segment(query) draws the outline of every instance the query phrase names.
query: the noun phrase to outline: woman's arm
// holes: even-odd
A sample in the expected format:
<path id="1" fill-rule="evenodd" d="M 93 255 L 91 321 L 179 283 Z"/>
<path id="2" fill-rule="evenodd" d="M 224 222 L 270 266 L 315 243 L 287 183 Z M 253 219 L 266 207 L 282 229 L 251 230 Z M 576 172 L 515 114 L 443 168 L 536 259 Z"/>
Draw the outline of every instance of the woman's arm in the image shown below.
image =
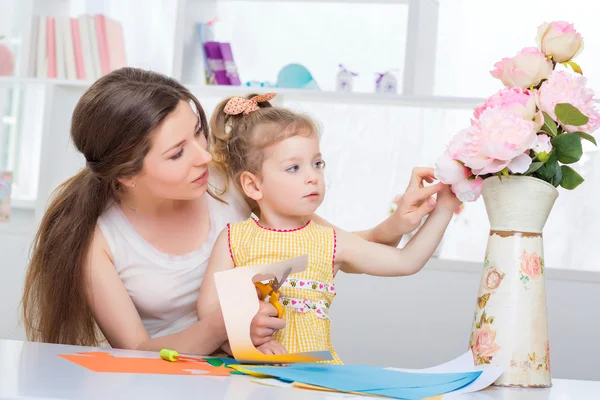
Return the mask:
<path id="1" fill-rule="evenodd" d="M 440 191 L 444 186 L 440 183 L 430 186 L 424 187 L 423 182 L 424 180 L 430 183 L 434 181 L 434 172 L 432 168 L 415 168 L 412 173 L 410 182 L 394 213 L 375 227 L 367 230 L 354 232 L 352 233 L 367 241 L 393 247 L 397 247 L 401 240 L 403 235 L 411 232 L 418 227 L 423 217 L 431 212 L 434 208 L 436 204 L 431 197 Z M 338 231 L 342 231 L 317 215 L 313 215 L 312 218 L 316 223 L 334 228 Z"/>
<path id="2" fill-rule="evenodd" d="M 460 204 L 447 187 L 440 194 L 440 201 L 425 223 L 403 249 L 395 248 L 365 241 L 357 236 L 346 232 L 337 232 L 337 242 L 336 267 L 347 273 L 363 273 L 378 276 L 400 276 L 413 274 L 421 270 L 433 254 L 440 242 L 456 208 Z"/>
<path id="3" fill-rule="evenodd" d="M 181 332 L 153 339 L 149 335 L 142 323 L 141 319 L 112 262 L 109 249 L 103 234 L 97 226 L 87 258 L 86 269 L 87 296 L 95 319 L 104 335 L 112 347 L 128 349 L 158 351 L 164 348 L 173 348 L 183 353 L 204 355 L 209 354 L 219 348 L 227 338 L 223 318 L 218 309 L 211 313 L 205 315 L 203 319 Z"/>

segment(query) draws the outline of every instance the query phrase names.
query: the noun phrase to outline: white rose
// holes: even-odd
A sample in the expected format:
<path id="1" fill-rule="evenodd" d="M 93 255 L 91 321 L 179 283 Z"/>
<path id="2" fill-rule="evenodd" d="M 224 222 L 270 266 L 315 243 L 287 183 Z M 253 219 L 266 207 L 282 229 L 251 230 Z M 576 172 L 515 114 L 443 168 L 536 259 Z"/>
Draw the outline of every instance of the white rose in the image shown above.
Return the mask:
<path id="1" fill-rule="evenodd" d="M 583 39 L 579 33 L 575 30 L 573 25 L 564 21 L 556 21 L 549 23 L 545 23 L 539 27 L 536 40 L 541 51 L 548 56 L 552 56 L 553 61 L 558 62 L 564 62 L 570 60 L 580 53 L 583 48 Z"/>

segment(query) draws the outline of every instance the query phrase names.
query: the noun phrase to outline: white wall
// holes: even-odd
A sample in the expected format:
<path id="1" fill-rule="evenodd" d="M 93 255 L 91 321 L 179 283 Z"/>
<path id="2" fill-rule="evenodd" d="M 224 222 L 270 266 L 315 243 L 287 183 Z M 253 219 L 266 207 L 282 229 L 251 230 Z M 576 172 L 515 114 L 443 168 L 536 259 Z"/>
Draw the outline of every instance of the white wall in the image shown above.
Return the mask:
<path id="1" fill-rule="evenodd" d="M 467 350 L 481 270 L 478 264 L 433 260 L 424 270 L 414 276 L 402 278 L 378 278 L 367 276 L 339 274 L 336 286 L 338 294 L 332 306 L 333 332 L 334 344 L 341 358 L 348 364 L 362 363 L 414 368 L 432 366 L 454 358 Z M 595 275 L 547 269 L 548 312 L 552 373 L 554 378 L 600 380 L 600 370 L 597 366 L 597 361 L 600 357 L 600 347 L 597 342 L 600 335 L 600 313 L 597 308 L 600 301 L 600 281 Z M 571 280 L 563 275 L 581 278 L 581 281 Z"/>
<path id="2" fill-rule="evenodd" d="M 414 276 L 403 278 L 385 278 L 340 274 L 337 279 L 338 294 L 332 309 L 334 344 L 345 363 L 380 365 L 415 368 L 431 366 L 453 358 L 466 351 L 480 276 L 480 265 L 464 262 L 432 260 L 425 270 Z M 600 302 L 600 278 L 593 273 L 549 269 L 547 288 L 553 377 L 562 378 L 600 380 L 600 371 L 597 367 L 600 351 L 597 341 L 600 336 L 600 313 L 597 306 Z M 25 232 L 10 234 L 0 228 L 1 279 L 0 290 L 2 297 L 0 304 L 0 338 L 24 339 L 23 330 L 18 325 L 19 317 L 17 311 L 19 305 L 26 261 L 32 235 Z M 582 280 L 570 280 L 569 276 Z"/>
<path id="3" fill-rule="evenodd" d="M 33 239 L 32 231 L 33 211 L 14 209 L 12 213 L 11 221 L 7 223 L 0 223 L 0 339 L 24 339 L 24 331 L 19 325 L 20 316 L 18 312 L 20 305 L 24 279 L 25 267 L 27 262 L 29 250 Z"/>

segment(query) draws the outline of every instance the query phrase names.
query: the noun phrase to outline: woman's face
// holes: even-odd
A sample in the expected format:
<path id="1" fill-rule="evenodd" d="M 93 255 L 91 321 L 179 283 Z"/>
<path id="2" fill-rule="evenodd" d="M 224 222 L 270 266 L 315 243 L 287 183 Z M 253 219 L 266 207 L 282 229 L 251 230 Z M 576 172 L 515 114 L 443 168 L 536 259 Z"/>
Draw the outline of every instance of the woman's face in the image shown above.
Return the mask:
<path id="1" fill-rule="evenodd" d="M 179 200 L 187 200 L 197 198 L 206 192 L 208 185 L 208 164 L 213 158 L 207 150 L 207 143 L 204 131 L 205 127 L 200 126 L 200 120 L 188 102 L 182 100 L 176 108 L 153 133 L 152 146 L 145 158 L 142 172 L 132 180 L 137 190 L 139 189 L 159 198 Z"/>

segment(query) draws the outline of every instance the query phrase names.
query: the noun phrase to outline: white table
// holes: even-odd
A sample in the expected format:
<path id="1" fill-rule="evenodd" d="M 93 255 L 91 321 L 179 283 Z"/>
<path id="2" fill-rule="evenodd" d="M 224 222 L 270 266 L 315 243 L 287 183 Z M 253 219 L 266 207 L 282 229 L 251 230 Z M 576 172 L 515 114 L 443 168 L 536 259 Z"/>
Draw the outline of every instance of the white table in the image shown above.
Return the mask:
<path id="1" fill-rule="evenodd" d="M 82 347 L 0 340 L 0 399 L 115 399 L 119 398 L 136 399 L 228 399 L 242 400 L 246 399 L 267 400 L 284 399 L 288 400 L 356 398 L 363 399 L 368 397 L 265 386 L 253 382 L 254 378 L 245 376 L 217 377 L 108 373 L 95 373 L 57 356 L 57 354 L 73 354 L 84 351 L 107 351 L 116 356 L 157 357 L 156 353 L 119 350 L 98 349 Z M 492 400 L 496 399 L 511 400 L 515 399 L 538 400 L 574 400 L 600 399 L 600 382 L 582 381 L 574 381 L 554 379 L 552 389 L 500 389 L 465 395 L 459 399 Z"/>

